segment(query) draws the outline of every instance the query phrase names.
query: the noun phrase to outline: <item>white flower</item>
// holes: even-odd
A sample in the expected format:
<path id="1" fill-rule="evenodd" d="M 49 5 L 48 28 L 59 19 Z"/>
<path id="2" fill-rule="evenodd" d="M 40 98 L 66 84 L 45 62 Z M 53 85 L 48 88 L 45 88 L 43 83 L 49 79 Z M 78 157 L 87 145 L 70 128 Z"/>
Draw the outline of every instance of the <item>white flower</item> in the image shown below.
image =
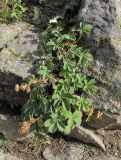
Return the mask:
<path id="1" fill-rule="evenodd" d="M 57 19 L 55 18 L 53 19 L 52 19 L 48 22 L 51 23 L 57 23 Z"/>

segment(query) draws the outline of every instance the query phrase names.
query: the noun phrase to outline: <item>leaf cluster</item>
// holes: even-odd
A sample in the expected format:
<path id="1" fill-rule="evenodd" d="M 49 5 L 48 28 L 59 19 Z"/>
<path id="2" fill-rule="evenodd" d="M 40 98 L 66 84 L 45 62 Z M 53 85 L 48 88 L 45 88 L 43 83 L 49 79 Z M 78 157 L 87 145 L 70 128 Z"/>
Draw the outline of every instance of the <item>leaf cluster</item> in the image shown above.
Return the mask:
<path id="1" fill-rule="evenodd" d="M 80 24 L 80 28 L 72 28 L 67 32 L 61 24 L 63 24 L 58 22 L 57 24 L 50 24 L 46 30 L 43 35 L 50 39 L 45 43 L 44 47 L 44 51 L 45 55 L 41 58 L 42 64 L 39 68 L 37 72 L 38 78 L 42 83 L 38 83 L 33 89 L 30 95 L 30 99 L 29 99 L 27 104 L 24 106 L 23 111 L 24 117 L 28 118 L 28 117 L 32 115 L 37 117 L 41 119 L 41 123 L 35 124 L 39 127 L 39 131 L 44 132 L 48 132 L 52 133 L 58 131 L 66 133 L 70 133 L 73 128 L 81 124 L 83 115 L 92 109 L 93 104 L 92 99 L 89 97 L 96 92 L 95 79 L 90 79 L 82 72 L 84 68 L 88 67 L 93 58 L 89 50 L 85 50 L 76 43 L 81 35 L 90 33 L 92 26 L 88 24 Z"/>

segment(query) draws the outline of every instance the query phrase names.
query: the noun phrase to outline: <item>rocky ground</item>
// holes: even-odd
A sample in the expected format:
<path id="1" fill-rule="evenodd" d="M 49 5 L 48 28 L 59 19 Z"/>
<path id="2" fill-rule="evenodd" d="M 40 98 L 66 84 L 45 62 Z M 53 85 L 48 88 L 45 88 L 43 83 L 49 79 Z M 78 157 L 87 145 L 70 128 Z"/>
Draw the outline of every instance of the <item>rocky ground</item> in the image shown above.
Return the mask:
<path id="1" fill-rule="evenodd" d="M 93 30 L 91 34 L 84 38 L 81 42 L 91 49 L 92 53 L 94 56 L 94 64 L 92 64 L 92 68 L 86 72 L 87 75 L 95 78 L 98 86 L 98 93 L 93 97 L 94 101 L 94 108 L 96 109 L 92 117 L 88 123 L 79 128 L 71 135 L 64 137 L 57 134 L 52 138 L 52 144 L 44 144 L 31 133 L 27 135 L 22 135 L 18 132 L 20 124 L 20 116 L 19 107 L 25 103 L 28 97 L 28 95 L 22 92 L 18 93 L 15 92 L 15 84 L 20 84 L 28 80 L 32 75 L 35 68 L 40 63 L 39 58 L 41 55 L 41 31 L 43 27 L 45 27 L 49 20 L 57 11 L 60 8 L 67 2 L 65 1 L 47 1 L 46 4 L 39 1 L 33 4 L 31 0 L 29 6 L 32 14 L 25 16 L 23 21 L 10 24 L 0 24 L 0 100 L 7 102 L 12 105 L 10 107 L 17 106 L 14 111 L 6 107 L 6 103 L 1 103 L 0 108 L 0 132 L 5 138 L 0 144 L 2 143 L 0 153 L 0 160 L 75 160 L 121 160 L 121 46 L 121 29 L 118 24 L 119 24 L 121 17 L 121 3 L 116 0 L 109 0 L 107 1 L 103 0 L 99 1 L 91 0 L 82 0 L 80 6 L 76 7 L 77 11 L 73 11 L 70 18 L 66 14 L 66 20 L 77 24 L 82 21 L 93 24 Z M 69 138 L 70 136 L 82 141 L 77 141 L 72 138 Z M 81 142 L 83 141 L 89 143 L 88 145 Z M 101 117 L 97 117 L 98 113 L 100 113 Z"/>
<path id="2" fill-rule="evenodd" d="M 72 138 L 67 137 L 59 134 L 56 134 L 51 138 L 52 140 L 51 144 L 45 144 L 43 143 L 35 137 L 33 133 L 29 133 L 28 135 L 23 135 L 19 133 L 20 119 L 19 112 L 17 111 L 15 115 L 15 109 L 10 109 L 5 103 L 1 103 L 0 116 L 0 133 L 4 134 L 7 146 L 6 145 L 1 147 L 0 154 L 0 160 L 74 160 L 103 160 L 101 159 L 108 160 L 120 160 L 121 158 L 121 130 L 97 130 L 97 134 L 101 137 L 103 137 L 103 141 L 105 146 L 105 151 L 91 144 L 86 144 L 80 141 L 75 140 Z M 4 107 L 6 107 L 6 111 L 5 111 Z M 9 116 L 8 114 L 9 111 Z"/>
<path id="3" fill-rule="evenodd" d="M 56 140 L 49 146 L 51 147 L 47 147 L 43 153 L 44 158 L 48 160 L 50 159 L 65 160 L 73 160 L 71 159 L 80 160 L 98 160 L 96 159 L 102 160 L 104 157 L 104 159 L 117 160 L 121 159 L 121 152 L 119 148 L 120 144 L 119 139 L 120 141 L 121 133 L 120 131 L 116 131 L 118 132 L 112 133 L 114 132 L 106 134 L 107 135 L 105 141 L 105 143 L 109 143 L 106 146 L 106 151 L 104 152 L 92 146 L 83 144 L 84 143 L 78 143 L 71 140 L 71 142 L 69 141 L 70 142 L 60 140 L 56 141 Z M 116 137 L 114 141 L 114 137 L 115 135 Z M 112 139 L 113 139 L 111 142 L 109 141 Z M 118 135 L 117 137 L 116 135 Z"/>

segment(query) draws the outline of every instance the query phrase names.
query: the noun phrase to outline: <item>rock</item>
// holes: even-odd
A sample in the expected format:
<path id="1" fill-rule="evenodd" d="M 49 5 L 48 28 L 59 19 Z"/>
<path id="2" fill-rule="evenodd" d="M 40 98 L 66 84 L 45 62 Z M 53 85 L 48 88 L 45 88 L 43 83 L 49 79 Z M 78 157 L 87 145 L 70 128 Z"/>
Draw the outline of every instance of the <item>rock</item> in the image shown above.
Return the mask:
<path id="1" fill-rule="evenodd" d="M 22 134 L 19 132 L 20 122 L 21 122 L 20 120 L 20 116 L 16 116 L 8 115 L 0 114 L 0 133 L 2 133 L 7 140 L 13 142 L 25 140 L 25 139 L 33 137 L 34 135 L 32 132 L 27 134 Z"/>
<path id="2" fill-rule="evenodd" d="M 94 111 L 94 112 L 87 123 L 88 125 L 97 130 L 103 128 L 107 127 L 105 128 L 109 127 L 109 126 L 117 123 L 117 120 L 113 117 L 110 116 L 112 115 L 109 115 L 106 113 L 98 111 Z M 99 117 L 98 116 L 97 118 L 98 114 L 100 114 Z"/>
<path id="3" fill-rule="evenodd" d="M 103 0 L 99 1 L 91 0 L 82 0 L 80 9 L 77 15 L 74 19 L 75 23 L 84 22 L 89 23 L 93 25 L 93 29 L 91 33 L 86 36 L 81 40 L 80 41 L 81 45 L 83 43 L 86 47 L 90 48 L 94 57 L 94 62 L 90 68 L 86 71 L 84 72 L 88 75 L 87 76 L 95 78 L 98 83 L 97 82 L 98 88 L 98 92 L 92 97 L 94 101 L 94 108 L 102 112 L 107 114 L 108 112 L 108 120 L 103 118 L 96 122 L 96 120 L 95 119 L 96 124 L 92 125 L 91 126 L 95 128 L 100 124 L 98 128 L 102 127 L 103 128 L 107 127 L 110 125 L 118 124 L 118 122 L 114 123 L 116 122 L 112 119 L 113 115 L 117 115 L 116 119 L 121 119 L 121 108 L 120 101 L 121 95 L 120 97 L 121 89 L 121 29 L 117 24 L 121 16 L 121 2 L 120 2 L 116 0 Z"/>
<path id="4" fill-rule="evenodd" d="M 104 1 L 106 0 L 99 1 L 91 0 L 82 0 L 80 9 L 77 16 L 77 21 L 79 22 L 81 22 L 79 21 L 88 23 L 93 24 L 94 29 L 93 30 L 93 36 L 98 37 L 102 37 L 102 36 L 106 37 L 110 32 L 110 30 L 114 24 L 115 23 L 116 11 L 115 4 L 115 0 L 111 1 L 113 0 Z"/>
<path id="5" fill-rule="evenodd" d="M 48 147 L 44 150 L 43 155 L 43 156 L 45 159 L 46 160 L 81 160 L 83 157 L 84 148 L 80 145 L 78 144 L 72 144 L 70 143 L 66 145 L 65 144 L 62 150 L 61 149 L 57 155 L 54 155 L 54 151 Z"/>
<path id="6" fill-rule="evenodd" d="M 71 132 L 68 136 L 69 136 L 78 140 L 83 141 L 81 142 L 92 144 L 96 146 L 102 148 L 100 149 L 105 150 L 105 147 L 101 139 L 90 130 L 84 128 L 80 126 L 81 127 L 77 127 L 73 130 Z"/>
<path id="7" fill-rule="evenodd" d="M 74 160 L 72 159 L 76 160 L 80 160 L 84 157 L 83 156 L 82 152 L 83 154 L 83 148 L 82 150 L 80 146 L 80 148 L 77 146 L 66 146 L 63 151 L 64 152 L 56 156 L 56 160 L 60 160 L 59 159 L 61 160 L 65 159 Z"/>
<path id="8" fill-rule="evenodd" d="M 34 6 L 30 8 L 33 9 L 33 14 L 34 12 L 33 16 L 32 23 L 38 25 L 40 25 L 42 23 L 42 17 L 41 8 L 38 6 Z M 46 23 L 47 23 L 46 17 L 45 19 L 43 17 L 43 20 L 45 20 L 45 24 Z"/>
<path id="9" fill-rule="evenodd" d="M 13 110 L 9 108 L 10 107 L 4 104 L 1 104 L 0 107 L 0 133 L 2 133 L 7 140 L 14 143 L 18 141 L 20 141 L 31 138 L 35 136 L 33 132 L 31 130 L 29 133 L 25 134 L 21 134 L 19 131 L 21 119 L 22 118 L 18 115 L 17 114 L 18 111 L 15 109 L 13 109 Z"/>
<path id="10" fill-rule="evenodd" d="M 121 121 L 120 123 L 112 124 L 109 126 L 104 129 L 113 130 L 121 130 Z"/>
<path id="11" fill-rule="evenodd" d="M 50 148 L 47 147 L 44 151 L 43 154 L 43 158 L 44 156 L 45 160 L 54 160 L 55 159 L 53 154 L 50 149 Z"/>
<path id="12" fill-rule="evenodd" d="M 119 160 L 121 159 L 113 156 L 96 156 L 98 157 L 88 158 L 88 160 Z"/>
<path id="13" fill-rule="evenodd" d="M 23 136 L 20 134 L 19 133 L 19 129 L 20 123 L 19 125 L 20 121 L 20 117 L 14 116 L 12 116 L 0 114 L 0 127 L 1 125 L 0 130 L 0 131 L 3 135 L 4 133 L 5 138 L 13 142 L 15 142 L 17 139 L 18 138 Z"/>
<path id="14" fill-rule="evenodd" d="M 16 156 L 12 155 L 9 153 L 4 153 L 1 149 L 0 154 L 0 160 L 24 160 L 21 158 L 17 158 Z"/>
<path id="15" fill-rule="evenodd" d="M 0 54 L 0 99 L 9 103 L 16 105 L 22 105 L 27 101 L 28 95 L 22 92 L 17 93 L 16 91 L 15 93 L 15 86 L 16 84 L 20 84 L 26 81 L 32 76 L 34 67 L 33 62 L 34 62 L 34 58 L 39 59 L 40 55 L 40 42 L 39 44 L 40 33 L 37 27 L 34 26 L 23 22 L 19 22 L 21 23 L 10 24 L 8 25 L 4 24 L 0 24 L 0 49 L 1 47 Z"/>
<path id="16" fill-rule="evenodd" d="M 0 24 L 0 48 L 1 50 L 4 46 L 5 47 L 6 44 L 10 41 L 14 39 L 18 34 L 19 33 L 26 28 L 27 28 L 27 24 L 25 23 L 14 23 L 10 25 L 2 24 Z"/>
<path id="17" fill-rule="evenodd" d="M 120 152 L 121 154 L 121 139 L 118 144 L 118 149 Z"/>

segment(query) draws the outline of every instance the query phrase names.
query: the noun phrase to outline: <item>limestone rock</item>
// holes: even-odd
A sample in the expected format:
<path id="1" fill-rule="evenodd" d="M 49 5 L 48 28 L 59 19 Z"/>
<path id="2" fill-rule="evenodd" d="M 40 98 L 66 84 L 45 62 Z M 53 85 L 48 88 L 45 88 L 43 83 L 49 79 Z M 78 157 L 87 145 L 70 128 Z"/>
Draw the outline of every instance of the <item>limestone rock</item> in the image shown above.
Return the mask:
<path id="1" fill-rule="evenodd" d="M 84 39 L 79 41 L 91 49 L 92 53 L 94 56 L 94 62 L 90 68 L 85 72 L 87 76 L 95 78 L 98 83 L 98 92 L 93 96 L 94 104 L 94 108 L 103 112 L 108 113 L 111 117 L 113 113 L 114 114 L 115 114 L 121 119 L 120 95 L 121 89 L 121 29 L 119 26 L 117 21 L 120 19 L 121 15 L 121 2 L 116 0 L 103 0 L 99 1 L 91 0 L 82 0 L 82 4 L 78 13 L 75 19 L 76 23 L 82 22 L 86 22 L 91 24 L 93 25 L 93 29 L 91 33 L 83 38 Z M 107 126 L 106 125 L 107 121 L 103 127 L 108 127 L 108 123 Z M 112 126 L 113 124 L 115 122 L 112 122 Z"/>
<path id="2" fill-rule="evenodd" d="M 43 153 L 43 158 L 44 156 L 45 160 L 54 160 L 55 159 L 53 154 L 49 148 L 46 148 Z"/>
<path id="3" fill-rule="evenodd" d="M 1 125 L 0 130 L 0 131 L 3 135 L 4 133 L 5 138 L 13 142 L 17 140 L 18 137 L 23 136 L 19 134 L 19 128 L 20 124 L 19 126 L 20 121 L 20 117 L 6 115 L 0 114 L 0 127 Z"/>
<path id="4" fill-rule="evenodd" d="M 81 160 L 83 157 L 84 148 L 79 144 L 72 144 L 70 143 L 68 144 L 64 146 L 63 145 L 63 149 L 59 151 L 60 152 L 56 155 L 53 154 L 55 154 L 53 150 L 48 147 L 47 146 L 43 153 L 43 158 L 44 156 L 45 160 Z"/>
<path id="5" fill-rule="evenodd" d="M 88 160 L 119 160 L 121 159 L 113 156 L 96 156 L 98 157 L 88 158 Z"/>
<path id="6" fill-rule="evenodd" d="M 31 25 L 23 22 L 18 22 L 20 23 L 10 24 L 8 25 L 4 24 L 0 24 L 0 49 L 1 47 L 0 54 L 0 99 L 6 101 L 15 105 L 23 105 L 27 100 L 28 95 L 22 92 L 19 93 L 15 92 L 15 86 L 17 83 L 20 84 L 24 82 L 29 79 L 32 75 L 34 66 L 32 65 L 34 60 L 34 58 L 39 59 L 40 55 L 40 45 L 39 41 L 40 33 L 37 27 Z"/>
<path id="7" fill-rule="evenodd" d="M 2 133 L 7 140 L 15 143 L 16 141 L 20 141 L 24 140 L 28 138 L 34 137 L 34 133 L 32 132 L 31 132 L 27 134 L 22 134 L 19 132 L 20 126 L 20 121 L 21 123 L 20 118 L 20 116 L 14 115 L 16 116 L 12 115 L 8 115 L 0 114 L 0 133 Z"/>
<path id="8" fill-rule="evenodd" d="M 21 158 L 17 158 L 16 156 L 12 155 L 9 153 L 4 153 L 1 149 L 0 154 L 0 160 L 24 160 Z"/>
<path id="9" fill-rule="evenodd" d="M 121 139 L 118 143 L 118 149 L 120 152 L 121 154 Z"/>
<path id="10" fill-rule="evenodd" d="M 15 38 L 18 34 L 20 32 L 26 28 L 27 27 L 26 23 L 14 23 L 10 25 L 2 24 L 0 24 L 0 49 L 2 49 L 7 43 Z"/>
<path id="11" fill-rule="evenodd" d="M 100 1 L 90 0 L 82 0 L 81 4 L 82 4 L 80 8 L 79 12 L 77 16 L 77 20 L 78 22 L 82 21 L 84 22 L 93 24 L 94 29 L 93 32 L 93 36 L 99 37 L 100 36 L 105 36 L 110 33 L 110 30 L 114 24 L 116 15 L 115 8 L 115 0 L 110 0 L 106 1 L 104 0 Z"/>
<path id="12" fill-rule="evenodd" d="M 84 128 L 80 126 L 81 127 L 77 127 L 73 130 L 71 132 L 68 136 L 69 136 L 78 140 L 83 141 L 81 142 L 92 144 L 99 147 L 103 150 L 105 150 L 105 147 L 101 139 L 90 130 Z"/>

